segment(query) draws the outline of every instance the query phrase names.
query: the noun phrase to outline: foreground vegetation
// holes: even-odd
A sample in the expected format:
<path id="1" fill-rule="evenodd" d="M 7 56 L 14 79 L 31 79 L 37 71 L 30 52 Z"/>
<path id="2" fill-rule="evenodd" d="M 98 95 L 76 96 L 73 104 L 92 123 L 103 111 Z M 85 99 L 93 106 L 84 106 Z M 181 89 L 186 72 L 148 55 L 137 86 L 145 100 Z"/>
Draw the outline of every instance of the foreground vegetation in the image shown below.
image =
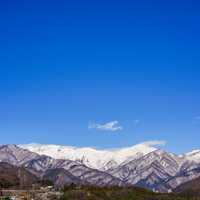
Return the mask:
<path id="1" fill-rule="evenodd" d="M 71 200 L 75 199 L 86 200 L 132 200 L 130 199 L 139 200 L 167 200 L 171 199 L 176 200 L 183 200 L 190 199 L 187 197 L 182 197 L 177 195 L 171 194 L 159 193 L 155 193 L 144 188 L 140 187 L 128 186 L 129 187 L 115 186 L 106 186 L 100 187 L 102 186 L 87 185 L 83 185 L 78 189 L 76 189 L 76 185 L 74 184 L 70 184 L 69 186 L 65 186 L 62 190 L 63 194 L 61 197 L 51 196 L 50 199 L 52 200 L 56 199 L 61 200 Z"/>

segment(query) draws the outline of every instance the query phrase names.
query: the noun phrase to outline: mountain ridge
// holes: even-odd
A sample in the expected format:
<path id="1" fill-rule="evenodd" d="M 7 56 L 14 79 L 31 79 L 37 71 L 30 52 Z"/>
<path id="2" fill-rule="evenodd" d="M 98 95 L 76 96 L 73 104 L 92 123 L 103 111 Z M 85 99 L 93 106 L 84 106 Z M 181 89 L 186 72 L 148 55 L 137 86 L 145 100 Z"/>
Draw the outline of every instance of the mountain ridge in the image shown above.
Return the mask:
<path id="1" fill-rule="evenodd" d="M 32 152 L 27 149 L 22 149 L 16 146 L 10 145 L 4 146 L 0 146 L 0 161 L 7 162 L 17 166 L 22 166 L 34 171 L 34 173 L 40 175 L 40 170 L 41 172 L 58 168 L 63 168 L 78 178 L 92 183 L 93 184 L 106 185 L 106 184 L 110 185 L 114 184 L 119 185 L 136 185 L 145 187 L 148 189 L 153 189 L 157 188 L 160 192 L 165 192 L 176 187 L 180 184 L 197 177 L 199 173 L 199 170 L 194 170 L 200 168 L 200 151 L 196 150 L 185 154 L 177 155 L 171 153 L 165 150 L 156 149 L 144 144 L 140 144 L 133 147 L 115 150 L 97 150 L 90 148 L 82 148 L 76 149 L 72 147 L 66 149 L 66 148 L 54 145 L 36 148 L 36 152 Z M 51 157 L 53 153 L 56 158 Z M 187 177 L 183 175 L 187 173 Z M 40 156 L 38 153 L 39 150 Z"/>

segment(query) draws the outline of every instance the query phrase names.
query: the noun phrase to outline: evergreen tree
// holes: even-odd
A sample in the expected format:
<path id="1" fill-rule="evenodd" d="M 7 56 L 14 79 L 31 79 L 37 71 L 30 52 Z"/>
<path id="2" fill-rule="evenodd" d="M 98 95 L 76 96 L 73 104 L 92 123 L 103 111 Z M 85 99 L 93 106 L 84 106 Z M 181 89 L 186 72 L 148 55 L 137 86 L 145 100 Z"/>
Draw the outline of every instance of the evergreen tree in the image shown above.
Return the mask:
<path id="1" fill-rule="evenodd" d="M 63 190 L 64 193 L 67 192 L 68 188 L 65 184 Z"/>
<path id="2" fill-rule="evenodd" d="M 75 190 L 77 185 L 73 182 L 72 182 L 69 186 L 70 189 Z"/>

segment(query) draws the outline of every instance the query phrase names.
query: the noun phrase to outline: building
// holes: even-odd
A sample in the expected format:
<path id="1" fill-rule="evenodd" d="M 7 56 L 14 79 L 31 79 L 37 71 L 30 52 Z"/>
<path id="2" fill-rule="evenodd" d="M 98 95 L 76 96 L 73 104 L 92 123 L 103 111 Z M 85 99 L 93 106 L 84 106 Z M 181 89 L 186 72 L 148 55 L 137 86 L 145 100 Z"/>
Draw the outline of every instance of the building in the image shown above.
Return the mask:
<path id="1" fill-rule="evenodd" d="M 172 193 L 172 190 L 170 189 L 168 189 L 168 193 Z"/>

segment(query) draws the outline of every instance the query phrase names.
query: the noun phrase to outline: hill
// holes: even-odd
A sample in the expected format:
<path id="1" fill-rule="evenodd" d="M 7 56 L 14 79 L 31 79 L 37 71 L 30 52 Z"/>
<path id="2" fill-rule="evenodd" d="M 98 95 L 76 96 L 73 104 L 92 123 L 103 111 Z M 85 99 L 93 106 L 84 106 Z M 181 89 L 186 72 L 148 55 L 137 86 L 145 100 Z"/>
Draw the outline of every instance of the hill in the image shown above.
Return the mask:
<path id="1" fill-rule="evenodd" d="M 16 167 L 8 163 L 2 162 L 0 162 L 0 188 L 5 188 L 5 189 L 9 188 L 22 189 L 29 189 L 32 185 L 32 184 L 37 182 L 39 181 L 38 177 L 33 174 L 28 170 L 22 167 Z"/>
<path id="2" fill-rule="evenodd" d="M 66 170 L 62 168 L 59 168 L 55 169 L 47 170 L 43 176 L 43 179 L 48 179 L 53 181 L 55 185 L 57 185 L 63 187 L 65 186 L 63 185 L 69 185 L 73 182 L 77 184 L 90 184 L 89 182 L 85 181 L 84 181 L 76 177 Z"/>
<path id="3" fill-rule="evenodd" d="M 200 175 L 198 178 L 191 180 L 180 185 L 172 191 L 175 193 L 183 196 L 200 196 Z"/>

